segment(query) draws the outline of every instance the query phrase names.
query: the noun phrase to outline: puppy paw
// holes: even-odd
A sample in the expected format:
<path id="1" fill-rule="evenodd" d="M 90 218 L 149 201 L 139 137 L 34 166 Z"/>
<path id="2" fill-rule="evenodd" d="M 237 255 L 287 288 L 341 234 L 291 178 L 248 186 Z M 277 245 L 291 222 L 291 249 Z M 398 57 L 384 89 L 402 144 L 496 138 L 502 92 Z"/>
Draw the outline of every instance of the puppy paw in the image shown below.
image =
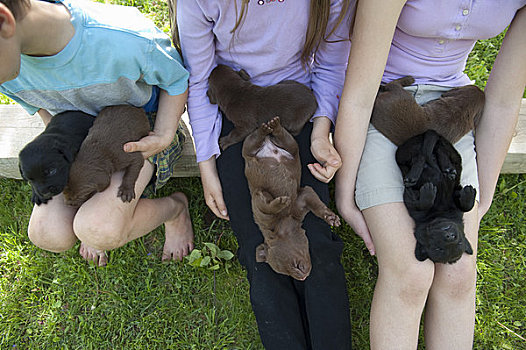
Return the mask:
<path id="1" fill-rule="evenodd" d="M 280 118 L 277 116 L 273 118 L 266 123 L 265 123 L 261 126 L 266 128 L 266 130 L 270 130 L 269 133 L 270 133 L 280 126 Z"/>
<path id="2" fill-rule="evenodd" d="M 275 207 L 283 208 L 289 206 L 291 202 L 291 198 L 288 196 L 281 196 L 273 199 L 269 204 L 270 206 Z"/>
<path id="3" fill-rule="evenodd" d="M 447 167 L 443 172 L 444 176 L 450 180 L 454 180 L 456 179 L 458 174 L 456 169 L 455 168 L 451 168 Z"/>
<path id="4" fill-rule="evenodd" d="M 135 193 L 133 189 L 131 189 L 121 186 L 118 191 L 117 196 L 118 197 L 120 197 L 123 202 L 131 202 L 135 197 Z"/>
<path id="5" fill-rule="evenodd" d="M 329 210 L 324 216 L 324 219 L 329 225 L 337 227 L 341 225 L 340 217 L 333 212 Z"/>
<path id="6" fill-rule="evenodd" d="M 470 185 L 464 187 L 459 191 L 458 196 L 458 200 L 457 204 L 459 208 L 460 209 L 465 212 L 466 212 L 472 209 L 476 198 L 476 189 L 474 188 Z"/>
<path id="7" fill-rule="evenodd" d="M 411 177 L 404 177 L 403 181 L 404 183 L 404 185 L 407 189 L 407 187 L 411 187 L 415 186 L 418 180 Z"/>
<path id="8" fill-rule="evenodd" d="M 436 199 L 437 187 L 433 184 L 429 182 L 423 185 L 420 189 L 420 206 L 423 208 L 431 208 L 434 203 L 435 197 Z"/>

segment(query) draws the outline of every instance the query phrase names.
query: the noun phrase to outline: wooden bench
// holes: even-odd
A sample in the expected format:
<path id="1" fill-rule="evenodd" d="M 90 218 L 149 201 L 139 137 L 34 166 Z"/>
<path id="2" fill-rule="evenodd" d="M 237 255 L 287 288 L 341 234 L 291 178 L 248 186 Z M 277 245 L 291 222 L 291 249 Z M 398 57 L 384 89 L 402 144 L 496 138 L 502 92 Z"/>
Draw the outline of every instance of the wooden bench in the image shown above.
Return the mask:
<path id="1" fill-rule="evenodd" d="M 25 112 L 23 108 L 18 105 L 0 105 L 0 176 L 4 177 L 20 179 L 18 167 L 18 154 L 21 148 L 30 141 L 43 130 L 44 126 L 41 120 L 38 116 L 31 116 Z M 523 99 L 516 131 L 503 166 L 500 173 L 526 173 L 526 99 Z M 187 135 L 182 156 L 177 165 L 175 177 L 188 177 L 199 176 L 199 172 L 195 156 L 195 148 L 189 127 L 188 116 L 184 114 L 182 120 Z"/>
<path id="2" fill-rule="evenodd" d="M 30 116 L 20 105 L 0 105 L 0 176 L 10 178 L 21 179 L 18 167 L 18 154 L 21 149 L 44 129 L 44 125 L 41 119 L 38 115 Z M 199 171 L 196 160 L 194 143 L 188 126 L 189 124 L 187 113 L 183 114 L 183 126 L 187 136 L 185 141 L 182 156 L 177 162 L 175 177 L 188 177 L 199 176 Z"/>

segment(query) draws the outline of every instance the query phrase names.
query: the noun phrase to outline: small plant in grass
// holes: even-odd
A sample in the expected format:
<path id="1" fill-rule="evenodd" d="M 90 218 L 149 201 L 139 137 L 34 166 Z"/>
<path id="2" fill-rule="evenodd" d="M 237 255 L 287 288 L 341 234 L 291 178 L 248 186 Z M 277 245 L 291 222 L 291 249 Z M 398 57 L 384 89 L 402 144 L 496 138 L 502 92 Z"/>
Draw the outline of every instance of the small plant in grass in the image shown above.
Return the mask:
<path id="1" fill-rule="evenodd" d="M 216 244 L 206 242 L 202 249 L 193 249 L 191 253 L 187 256 L 185 258 L 188 262 L 189 265 L 200 268 L 205 268 L 211 270 L 216 270 L 220 269 L 223 264 L 227 272 L 230 265 L 230 261 L 234 256 L 234 254 L 228 250 L 221 250 Z"/>

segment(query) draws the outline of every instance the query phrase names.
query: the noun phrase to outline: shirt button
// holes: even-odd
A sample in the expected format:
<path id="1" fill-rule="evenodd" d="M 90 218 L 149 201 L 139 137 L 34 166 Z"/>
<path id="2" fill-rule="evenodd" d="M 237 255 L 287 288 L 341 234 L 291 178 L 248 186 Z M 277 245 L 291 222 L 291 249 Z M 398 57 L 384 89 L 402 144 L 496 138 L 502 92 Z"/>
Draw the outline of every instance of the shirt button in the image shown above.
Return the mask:
<path id="1" fill-rule="evenodd" d="M 460 31 L 461 29 L 461 25 L 456 25 L 455 29 L 456 31 Z"/>
<path id="2" fill-rule="evenodd" d="M 469 14 L 469 10 L 468 9 L 464 9 L 462 12 L 463 15 L 466 16 Z"/>
<path id="3" fill-rule="evenodd" d="M 441 45 L 443 45 L 445 42 L 445 40 L 443 39 L 441 39 L 437 42 Z"/>

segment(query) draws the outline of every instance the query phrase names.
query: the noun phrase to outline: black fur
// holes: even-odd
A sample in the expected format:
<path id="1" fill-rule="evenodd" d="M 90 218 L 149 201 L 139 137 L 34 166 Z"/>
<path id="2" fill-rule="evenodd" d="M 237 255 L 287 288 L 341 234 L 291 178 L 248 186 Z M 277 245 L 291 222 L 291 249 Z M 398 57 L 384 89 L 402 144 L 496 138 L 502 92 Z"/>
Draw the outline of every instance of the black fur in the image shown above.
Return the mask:
<path id="1" fill-rule="evenodd" d="M 417 241 L 415 255 L 418 260 L 423 261 L 429 258 L 434 262 L 445 263 L 452 263 L 457 261 L 464 253 L 473 254 L 472 248 L 464 233 L 463 213 L 472 209 L 475 201 L 476 190 L 471 186 L 462 187 L 459 182 L 462 169 L 461 157 L 450 142 L 433 130 L 429 130 L 411 138 L 398 148 L 396 154 L 396 161 L 402 172 L 405 187 L 404 196 L 404 202 L 411 216 L 415 222 L 415 236 Z"/>
<path id="2" fill-rule="evenodd" d="M 62 192 L 67 182 L 71 165 L 80 147 L 95 119 L 93 116 L 79 111 L 68 111 L 53 116 L 44 131 L 22 149 L 19 153 L 19 167 L 22 178 L 28 181 L 32 188 L 32 202 L 38 205 L 45 203 L 54 196 Z"/>

